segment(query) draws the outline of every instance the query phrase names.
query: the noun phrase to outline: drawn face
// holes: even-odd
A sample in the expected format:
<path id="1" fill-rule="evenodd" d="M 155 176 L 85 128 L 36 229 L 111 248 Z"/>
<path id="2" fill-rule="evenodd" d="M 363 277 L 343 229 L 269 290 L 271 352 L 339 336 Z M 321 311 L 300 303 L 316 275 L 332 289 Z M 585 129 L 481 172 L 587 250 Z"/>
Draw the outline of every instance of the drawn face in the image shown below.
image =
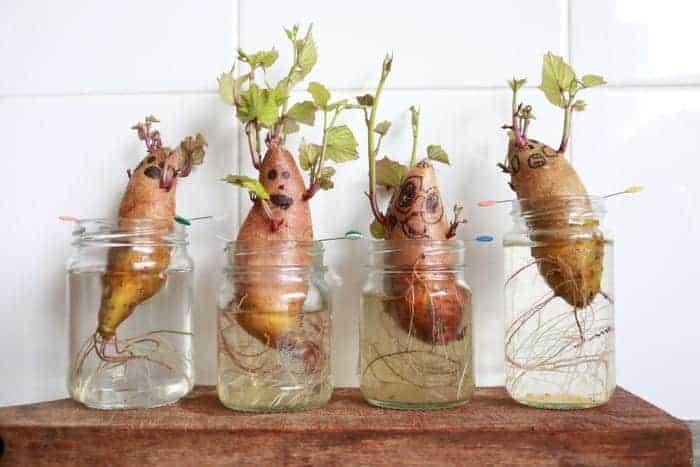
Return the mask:
<path id="1" fill-rule="evenodd" d="M 555 158 L 559 156 L 557 152 L 548 146 L 535 140 L 530 140 L 527 146 L 524 150 L 520 150 L 510 156 L 509 160 L 509 164 L 512 175 L 518 174 L 522 169 L 529 170 L 536 170 L 545 167 Z"/>
<path id="2" fill-rule="evenodd" d="M 444 210 L 439 191 L 436 186 L 426 186 L 425 179 L 422 175 L 409 175 L 404 180 L 392 200 L 392 211 L 389 215 L 387 226 L 390 231 L 397 227 L 401 229 L 405 237 L 414 239 L 428 238 L 428 227 L 443 220 Z"/>
<path id="3" fill-rule="evenodd" d="M 273 206 L 285 211 L 289 209 L 302 200 L 296 200 L 292 197 L 297 193 L 303 193 L 304 182 L 299 173 L 293 170 L 291 164 L 295 164 L 290 154 L 281 151 L 274 154 L 274 157 L 266 157 L 263 162 L 260 172 L 260 181 L 270 195 L 270 202 Z"/>

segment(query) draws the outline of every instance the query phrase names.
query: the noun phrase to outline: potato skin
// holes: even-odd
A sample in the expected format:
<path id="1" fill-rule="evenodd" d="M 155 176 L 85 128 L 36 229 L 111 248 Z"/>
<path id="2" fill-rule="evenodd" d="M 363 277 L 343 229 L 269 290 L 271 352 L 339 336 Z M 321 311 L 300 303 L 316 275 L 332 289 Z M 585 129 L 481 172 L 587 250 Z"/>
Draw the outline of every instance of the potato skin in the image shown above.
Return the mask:
<path id="1" fill-rule="evenodd" d="M 309 268 L 312 258 L 311 252 L 313 235 L 309 203 L 302 199 L 305 189 L 304 180 L 291 153 L 283 146 L 271 144 L 263 159 L 259 173 L 259 181 L 270 195 L 269 206 L 275 218 L 283 221 L 278 230 L 272 231 L 270 220 L 266 215 L 260 200 L 256 200 L 248 214 L 238 234 L 235 264 L 246 271 L 235 278 L 236 301 L 241 304 L 241 312 L 236 314 L 236 320 L 250 334 L 271 347 L 295 346 L 302 337 L 298 335 L 301 323 L 301 313 L 308 289 L 308 283 L 304 272 L 283 273 L 277 268 L 294 267 Z M 253 272 L 258 268 L 268 266 L 274 268 L 264 273 Z M 248 254 L 241 254 L 244 248 Z M 272 247 L 269 242 L 276 242 Z M 299 244 L 293 242 L 309 242 Z"/>
<path id="2" fill-rule="evenodd" d="M 385 218 L 385 240 L 418 240 L 414 242 L 401 242 L 400 251 L 386 259 L 388 265 L 414 272 L 389 275 L 390 288 L 398 299 L 391 302 L 390 313 L 404 330 L 414 332 L 422 340 L 429 343 L 446 344 L 462 337 L 462 326 L 463 308 L 471 299 L 471 293 L 458 285 L 453 273 L 438 271 L 442 269 L 450 269 L 450 259 L 448 254 L 435 254 L 425 255 L 425 245 L 420 241 L 447 240 L 449 226 L 434 170 L 430 162 L 426 158 L 410 168 L 392 197 Z"/>
<path id="3" fill-rule="evenodd" d="M 508 164 L 511 176 L 511 187 L 521 201 L 523 210 L 534 214 L 526 216 L 526 222 L 532 231 L 531 240 L 542 244 L 531 248 L 532 255 L 537 261 L 539 271 L 554 293 L 576 308 L 586 307 L 600 291 L 604 250 L 604 237 L 598 230 L 598 221 L 592 218 L 584 221 L 570 220 L 568 213 L 573 209 L 591 210 L 591 205 L 583 183 L 567 159 L 549 146 L 530 139 L 527 145 L 519 147 L 512 140 L 509 145 Z M 584 238 L 571 238 L 574 231 L 582 232 Z"/>
<path id="4" fill-rule="evenodd" d="M 98 333 L 107 340 L 115 335 L 117 327 L 134 311 L 136 306 L 156 294 L 162 287 L 167 279 L 164 272 L 169 263 L 171 247 L 165 246 L 154 246 L 135 249 L 131 247 L 114 247 L 109 249 L 107 265 L 103 278 L 103 291 L 98 318 Z M 131 176 L 119 208 L 120 228 L 129 229 L 129 219 L 142 219 L 163 220 L 163 230 L 156 235 L 141 240 L 154 240 L 173 231 L 171 222 L 175 214 L 175 185 L 168 192 L 160 187 L 160 173 L 170 152 L 169 148 L 158 148 L 147 155 L 134 170 Z"/>

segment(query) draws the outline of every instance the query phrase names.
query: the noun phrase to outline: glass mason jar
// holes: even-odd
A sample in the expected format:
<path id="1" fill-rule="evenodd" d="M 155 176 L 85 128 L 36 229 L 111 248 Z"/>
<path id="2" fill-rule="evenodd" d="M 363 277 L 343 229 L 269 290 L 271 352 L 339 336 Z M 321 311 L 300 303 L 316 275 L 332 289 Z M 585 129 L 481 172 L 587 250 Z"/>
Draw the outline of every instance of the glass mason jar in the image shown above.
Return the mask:
<path id="1" fill-rule="evenodd" d="M 548 198 L 544 200 L 522 200 L 514 202 L 512 214 L 515 227 L 504 237 L 505 263 L 505 344 L 506 388 L 513 399 L 525 405 L 555 409 L 574 409 L 598 406 L 608 401 L 615 389 L 613 271 L 613 238 L 600 224 L 605 214 L 604 199 L 590 196 Z"/>
<path id="2" fill-rule="evenodd" d="M 68 388 L 72 398 L 90 407 L 102 409 L 127 409 L 156 407 L 174 402 L 186 395 L 193 387 L 192 311 L 193 291 L 193 263 L 187 251 L 187 235 L 183 227 L 170 221 L 143 219 L 93 219 L 76 221 L 73 240 L 74 252 L 67 264 L 67 303 L 70 319 L 70 351 L 71 365 L 68 377 Z"/>
<path id="3" fill-rule="evenodd" d="M 331 339 L 332 297 L 325 277 L 327 270 L 323 262 L 323 246 L 318 242 L 274 241 L 230 241 L 225 247 L 226 265 L 218 299 L 218 396 L 223 405 L 231 409 L 249 412 L 278 412 L 308 410 L 322 406 L 331 398 L 333 387 L 331 369 Z"/>
<path id="4" fill-rule="evenodd" d="M 459 406 L 469 401 L 474 387 L 472 356 L 472 308 L 471 291 L 464 279 L 464 244 L 460 241 L 401 240 L 372 242 L 369 255 L 369 271 L 363 292 L 360 332 L 360 390 L 369 404 L 392 409 L 435 409 Z"/>

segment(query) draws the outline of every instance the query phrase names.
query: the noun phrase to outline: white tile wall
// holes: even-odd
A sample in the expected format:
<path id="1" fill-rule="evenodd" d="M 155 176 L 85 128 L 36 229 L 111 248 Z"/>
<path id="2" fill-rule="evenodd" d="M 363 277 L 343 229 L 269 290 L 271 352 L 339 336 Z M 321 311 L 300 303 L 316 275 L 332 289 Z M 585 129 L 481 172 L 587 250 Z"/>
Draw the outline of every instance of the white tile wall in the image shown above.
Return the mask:
<path id="1" fill-rule="evenodd" d="M 692 57 L 698 6 L 689 1 L 658 2 L 555 0 L 527 3 L 511 0 L 457 3 L 444 0 L 340 4 L 315 0 L 267 4 L 245 0 L 234 2 L 132 1 L 96 5 L 85 0 L 4 2 L 0 9 L 0 128 L 9 175 L 0 187 L 0 202 L 7 224 L 0 237 L 5 246 L 0 268 L 0 373 L 13 384 L 0 384 L 0 405 L 63 397 L 66 338 L 62 267 L 70 249 L 69 227 L 55 222 L 57 214 L 110 215 L 125 181 L 124 171 L 141 153 L 128 125 L 150 112 L 160 116 L 164 137 L 177 141 L 187 133 L 203 129 L 211 144 L 206 166 L 181 185 L 179 211 L 187 215 L 230 213 L 226 229 L 233 233 L 238 216 L 248 208 L 234 189 L 216 181 L 221 174 L 251 167 L 229 110 L 219 102 L 214 90 L 216 74 L 230 67 L 237 42 L 247 49 L 277 46 L 288 60 L 282 25 L 313 20 L 321 58 L 312 78 L 326 82 L 337 95 L 354 96 L 374 84 L 383 53 L 394 51 L 395 65 L 380 114 L 395 123 L 384 150 L 397 158 L 406 158 L 410 147 L 407 107 L 418 103 L 422 108 L 421 146 L 440 142 L 450 153 L 454 166 L 439 168 L 446 203 L 460 201 L 468 205 L 470 223 L 459 235 L 463 240 L 481 232 L 499 235 L 509 227 L 507 208 L 477 209 L 477 199 L 510 197 L 504 176 L 494 166 L 503 156 L 505 141 L 499 126 L 506 120 L 510 102 L 504 80 L 516 73 L 538 83 L 541 54 L 549 50 L 569 56 L 582 72 L 602 72 L 614 86 L 588 94 L 589 110 L 575 117 L 572 156 L 592 192 L 604 193 L 643 183 L 649 190 L 638 197 L 611 200 L 609 223 L 617 232 L 618 363 L 620 383 L 680 417 L 700 418 L 697 332 L 700 322 L 692 293 L 700 208 L 690 160 L 699 143 L 696 129 L 700 119 L 700 65 Z M 471 244 L 468 278 L 475 292 L 476 361 L 477 381 L 483 385 L 502 384 L 502 251 L 498 245 Z M 366 243 L 329 243 L 328 263 L 343 280 L 336 292 L 334 371 L 337 385 L 356 385 L 356 331 Z M 192 231 L 198 290 L 197 320 L 198 382 L 214 383 L 214 300 L 219 264 L 219 245 L 212 235 L 219 226 L 201 225 Z M 312 203 L 318 238 L 356 227 L 365 229 L 370 214 L 361 193 L 365 185 L 365 158 L 342 167 L 334 191 L 320 194 Z M 546 141 L 557 142 L 561 117 L 533 88 L 524 93 L 537 109 L 532 134 Z M 349 119 L 363 148 L 365 139 L 359 117 Z"/>

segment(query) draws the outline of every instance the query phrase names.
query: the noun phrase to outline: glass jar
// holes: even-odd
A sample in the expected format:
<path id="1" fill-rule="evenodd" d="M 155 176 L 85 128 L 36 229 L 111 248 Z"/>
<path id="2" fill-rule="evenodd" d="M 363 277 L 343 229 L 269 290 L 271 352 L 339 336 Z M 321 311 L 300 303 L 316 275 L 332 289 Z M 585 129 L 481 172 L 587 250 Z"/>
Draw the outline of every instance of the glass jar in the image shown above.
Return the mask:
<path id="1" fill-rule="evenodd" d="M 225 250 L 226 265 L 218 299 L 218 396 L 223 405 L 234 410 L 250 412 L 278 412 L 308 410 L 322 406 L 331 398 L 333 388 L 330 357 L 331 341 L 332 297 L 325 277 L 327 270 L 323 262 L 323 246 L 317 242 L 275 241 L 241 241 L 227 243 Z"/>
<path id="2" fill-rule="evenodd" d="M 193 287 L 193 263 L 187 251 L 187 234 L 182 226 L 173 222 L 144 219 L 93 219 L 75 221 L 74 252 L 67 264 L 67 303 L 70 319 L 70 348 L 71 366 L 68 378 L 68 388 L 72 398 L 90 407 L 102 409 L 127 409 L 156 407 L 174 402 L 186 395 L 193 387 L 192 313 Z"/>
<path id="3" fill-rule="evenodd" d="M 505 344 L 506 388 L 513 399 L 525 405 L 554 409 L 574 409 L 598 406 L 608 401 L 615 389 L 613 269 L 613 238 L 600 224 L 605 214 L 603 198 L 579 196 L 515 201 L 512 212 L 514 227 L 504 238 L 505 262 Z"/>
<path id="4" fill-rule="evenodd" d="M 471 291 L 464 279 L 464 244 L 460 241 L 394 240 L 372 242 L 369 255 L 369 273 L 363 290 L 362 311 L 360 326 L 360 390 L 369 404 L 392 409 L 434 409 L 458 406 L 468 402 L 474 390 L 472 354 L 472 308 Z"/>

